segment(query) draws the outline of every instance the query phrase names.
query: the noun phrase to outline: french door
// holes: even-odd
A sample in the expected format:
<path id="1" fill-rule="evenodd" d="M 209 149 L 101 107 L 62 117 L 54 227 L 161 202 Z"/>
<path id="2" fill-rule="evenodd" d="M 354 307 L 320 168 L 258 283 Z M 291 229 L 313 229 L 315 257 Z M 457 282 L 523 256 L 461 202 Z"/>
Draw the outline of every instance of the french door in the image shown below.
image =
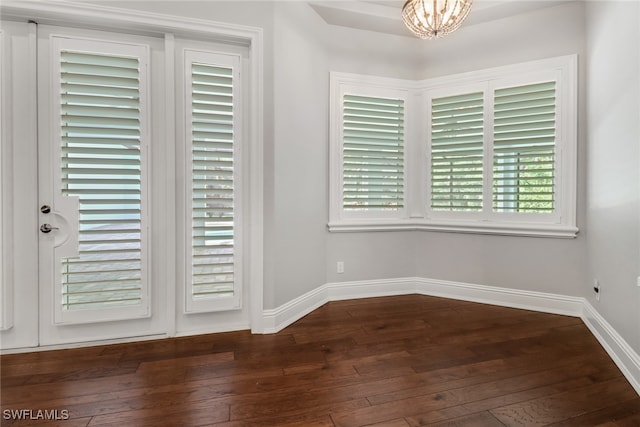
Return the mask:
<path id="1" fill-rule="evenodd" d="M 157 223 L 152 211 L 151 140 L 155 138 L 159 147 L 163 145 L 161 136 L 154 134 L 151 125 L 155 112 L 150 107 L 150 97 L 153 90 L 151 51 L 162 51 L 162 44 L 152 39 L 137 39 L 132 42 L 131 37 L 38 26 L 38 100 L 39 246 L 40 344 L 49 344 L 70 341 L 158 334 L 164 330 L 166 310 L 162 310 L 166 295 L 161 271 L 152 271 L 152 266 L 162 264 L 160 256 L 151 250 L 151 236 Z"/>
<path id="2" fill-rule="evenodd" d="M 36 171 L 36 188 L 16 183 L 15 190 L 37 192 L 36 235 L 38 281 L 23 288 L 13 285 L 15 312 L 26 309 L 24 292 L 37 296 L 36 311 L 31 298 L 28 319 L 15 322 L 15 330 L 37 318 L 37 327 L 23 328 L 39 346 L 136 337 L 197 333 L 249 328 L 248 295 L 243 286 L 243 158 L 242 154 L 243 122 L 241 72 L 247 61 L 244 49 L 183 40 L 138 36 L 29 24 L 30 28 L 26 43 L 35 42 L 37 105 Z M 11 328 L 7 328 L 2 346 L 12 348 Z M 23 150 L 13 141 L 14 150 Z"/>

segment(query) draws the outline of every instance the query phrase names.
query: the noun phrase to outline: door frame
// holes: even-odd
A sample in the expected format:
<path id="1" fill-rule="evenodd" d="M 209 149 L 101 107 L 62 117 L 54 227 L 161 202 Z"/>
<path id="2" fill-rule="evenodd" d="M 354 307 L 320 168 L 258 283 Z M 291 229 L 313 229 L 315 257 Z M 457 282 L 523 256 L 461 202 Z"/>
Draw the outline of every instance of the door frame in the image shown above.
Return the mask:
<path id="1" fill-rule="evenodd" d="M 3 329 L 0 333 L 0 345 L 4 348 L 34 347 L 38 345 L 38 319 L 27 310 L 15 310 L 15 306 L 38 308 L 38 252 L 37 211 L 37 191 L 24 191 L 24 189 L 37 189 L 37 128 L 33 125 L 37 123 L 36 72 L 36 28 L 34 23 L 19 23 L 3 23 L 2 70 L 2 159 L 3 163 L 2 190 L 3 204 L 2 277 Z"/>
<path id="2" fill-rule="evenodd" d="M 116 29 L 123 26 L 139 29 L 141 33 L 164 33 L 166 57 L 171 57 L 173 52 L 174 33 L 186 38 L 202 38 L 243 44 L 249 48 L 248 82 L 247 97 L 249 106 L 246 131 L 249 175 L 246 180 L 245 209 L 247 213 L 244 242 L 246 249 L 244 282 L 250 296 L 249 307 L 249 321 L 252 332 L 261 334 L 264 330 L 263 307 L 263 260 L 264 256 L 263 199 L 264 152 L 263 147 L 263 29 L 197 19 L 160 15 L 93 5 L 68 5 L 42 2 L 24 3 L 13 0 L 6 0 L 0 7 L 3 20 L 32 21 L 53 25 L 110 28 Z M 15 273 L 11 286 L 25 279 L 32 283 L 37 274 L 37 260 L 30 260 L 30 266 L 23 265 L 25 259 L 20 259 L 25 252 L 37 253 L 38 229 L 39 225 L 37 212 L 22 213 L 16 203 L 14 207 L 14 220 L 10 227 L 21 235 L 26 234 L 28 239 L 15 239 L 13 266 Z M 169 135 L 175 135 L 174 117 L 176 112 L 171 99 L 175 92 L 172 81 L 173 75 L 172 67 L 166 67 L 165 84 L 167 100 L 165 111 L 165 132 Z M 33 176 L 37 175 L 37 166 L 33 160 L 28 164 L 18 168 L 22 174 L 14 173 L 12 193 L 17 195 L 25 192 L 23 183 L 18 184 L 18 178 L 26 178 L 27 172 Z M 38 341 L 9 342 L 5 336 L 20 329 L 16 318 L 13 327 L 2 333 L 3 346 L 6 350 L 35 347 L 40 345 Z M 176 212 L 170 210 L 164 213 L 164 223 L 170 225 L 166 231 L 178 237 L 175 225 Z M 188 335 L 209 332 L 219 332 L 226 329 L 218 329 L 178 332 L 169 326 L 162 336 Z M 166 315 L 175 320 L 167 323 L 175 325 L 176 308 L 175 299 L 167 294 Z M 25 193 L 24 202 L 19 205 L 33 211 L 39 205 L 35 195 Z M 176 183 L 167 183 L 163 198 L 170 201 L 176 197 Z M 169 151 L 165 162 L 167 172 L 175 171 L 175 156 Z M 175 260 L 177 255 L 175 248 L 166 247 L 163 252 L 166 260 Z M 167 266 L 168 277 L 176 277 L 175 267 Z M 21 240 L 24 247 L 20 253 L 15 251 L 18 245 L 17 240 Z M 12 148 L 16 148 L 19 143 L 14 133 Z M 166 144 L 167 151 L 176 149 L 170 144 Z M 14 303 L 19 299 L 20 295 L 14 295 Z M 29 138 L 36 140 L 33 131 Z M 128 341 L 141 338 L 115 340 Z M 33 127 L 25 126 L 24 132 Z"/>

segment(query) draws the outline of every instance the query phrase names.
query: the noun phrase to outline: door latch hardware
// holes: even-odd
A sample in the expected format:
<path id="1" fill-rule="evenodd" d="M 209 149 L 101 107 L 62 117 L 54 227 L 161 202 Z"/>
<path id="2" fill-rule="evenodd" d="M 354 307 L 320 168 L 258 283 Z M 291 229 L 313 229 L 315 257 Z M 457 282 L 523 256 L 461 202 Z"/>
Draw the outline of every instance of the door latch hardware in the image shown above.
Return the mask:
<path id="1" fill-rule="evenodd" d="M 40 228 L 40 231 L 44 233 L 49 233 L 53 230 L 59 230 L 59 227 L 54 227 L 47 223 L 43 224 L 42 224 Z"/>
<path id="2" fill-rule="evenodd" d="M 41 213 L 46 214 L 50 213 L 51 212 L 51 208 L 50 206 L 45 204 L 46 205 L 42 205 L 40 209 Z"/>

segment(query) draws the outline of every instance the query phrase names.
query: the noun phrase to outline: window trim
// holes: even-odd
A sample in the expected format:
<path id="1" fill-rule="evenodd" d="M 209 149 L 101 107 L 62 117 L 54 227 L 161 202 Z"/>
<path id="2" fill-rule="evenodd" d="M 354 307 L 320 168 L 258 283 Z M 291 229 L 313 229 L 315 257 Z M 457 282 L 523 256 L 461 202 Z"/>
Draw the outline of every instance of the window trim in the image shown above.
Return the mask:
<path id="1" fill-rule="evenodd" d="M 488 171 L 486 153 L 487 146 L 486 141 L 489 135 L 490 130 L 489 119 L 487 116 L 488 102 L 489 102 L 486 92 L 487 86 L 484 82 L 467 82 L 457 83 L 443 87 L 439 87 L 432 90 L 427 89 L 423 89 L 423 96 L 424 100 L 422 116 L 426 118 L 423 124 L 423 130 L 425 137 L 419 142 L 426 147 L 426 154 L 423 158 L 422 164 L 426 172 L 426 186 L 423 191 L 426 196 L 426 202 L 423 206 L 423 217 L 441 221 L 450 220 L 458 221 L 465 220 L 472 221 L 479 217 L 486 221 L 484 209 L 477 211 L 453 211 L 435 210 L 431 208 L 432 182 L 431 168 L 432 134 L 429 124 L 431 120 L 432 110 L 432 100 L 445 97 L 463 95 L 475 92 L 482 92 L 483 116 L 483 172 Z M 483 195 L 482 202 L 486 197 L 486 186 L 490 178 L 486 173 L 483 173 Z"/>
<path id="2" fill-rule="evenodd" d="M 407 141 L 411 138 L 410 133 L 411 125 L 407 112 L 410 94 L 408 82 L 399 79 L 381 78 L 370 76 L 363 76 L 352 74 L 331 72 L 330 77 L 330 160 L 330 186 L 331 190 L 330 213 L 331 222 L 339 222 L 352 220 L 359 221 L 365 221 L 383 219 L 387 222 L 394 222 L 400 220 L 408 214 L 408 190 L 407 183 L 410 178 L 407 156 Z M 403 145 L 404 151 L 403 204 L 402 208 L 395 210 L 373 212 L 364 210 L 356 212 L 351 212 L 343 208 L 343 101 L 346 94 L 373 97 L 402 99 L 404 103 L 404 136 Z"/>
<path id="3" fill-rule="evenodd" d="M 238 310 L 243 309 L 243 275 L 244 263 L 243 233 L 244 223 L 243 218 L 244 161 L 242 157 L 244 112 L 245 108 L 242 95 L 243 83 L 241 78 L 242 58 L 241 53 L 221 52 L 191 47 L 181 46 L 180 50 L 181 64 L 183 68 L 181 77 L 185 99 L 184 108 L 184 141 L 180 142 L 185 150 L 184 157 L 185 162 L 183 174 L 185 178 L 184 196 L 185 218 L 184 224 L 185 251 L 184 300 L 184 313 L 188 314 Z M 233 175 L 234 187 L 233 191 L 234 207 L 234 259 L 234 277 L 233 296 L 216 299 L 197 300 L 193 298 L 193 244 L 192 240 L 193 226 L 192 210 L 193 206 L 193 172 L 193 150 L 192 125 L 193 112 L 190 107 L 193 95 L 190 90 L 192 83 L 191 68 L 194 63 L 204 63 L 208 65 L 226 67 L 232 70 L 233 88 L 233 155 L 234 170 Z"/>
<path id="4" fill-rule="evenodd" d="M 332 232 L 415 230 L 542 237 L 563 238 L 575 238 L 579 230 L 576 224 L 577 180 L 577 54 L 563 56 L 418 81 L 359 76 L 351 74 L 331 73 L 331 88 L 330 191 L 331 202 L 328 229 Z M 352 84 L 367 85 L 393 85 L 397 88 L 409 90 L 410 101 L 404 114 L 410 118 L 425 117 L 429 93 L 459 86 L 473 85 L 484 82 L 492 91 L 496 82 L 512 79 L 522 80 L 522 76 L 542 72 L 557 72 L 557 94 L 558 100 L 557 119 L 557 161 L 559 176 L 557 183 L 558 204 L 556 221 L 542 221 L 528 214 L 510 214 L 491 212 L 489 216 L 433 215 L 429 210 L 429 174 L 430 154 L 425 142 L 429 133 L 427 120 L 407 120 L 404 152 L 421 153 L 421 165 L 414 167 L 408 162 L 405 196 L 405 215 L 395 218 L 345 218 L 339 215 L 339 184 L 340 164 L 336 152 L 340 140 L 335 125 L 339 98 L 335 93 L 335 82 L 339 76 Z M 485 136 L 493 131 L 492 119 L 485 130 Z M 489 101 L 485 95 L 485 105 Z"/>

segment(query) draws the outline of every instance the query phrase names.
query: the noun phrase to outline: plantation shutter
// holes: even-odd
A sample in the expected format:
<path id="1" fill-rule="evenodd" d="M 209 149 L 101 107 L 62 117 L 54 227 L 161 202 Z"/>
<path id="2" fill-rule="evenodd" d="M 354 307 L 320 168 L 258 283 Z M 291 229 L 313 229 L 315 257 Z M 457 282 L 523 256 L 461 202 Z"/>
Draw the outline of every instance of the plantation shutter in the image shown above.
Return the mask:
<path id="1" fill-rule="evenodd" d="M 140 58 L 136 57 L 68 50 L 61 50 L 60 55 L 61 162 L 62 194 L 79 197 L 79 257 L 62 259 L 62 310 L 74 310 L 137 305 L 142 304 L 145 272 L 142 219 L 143 203 L 141 141 L 141 105 Z"/>
<path id="2" fill-rule="evenodd" d="M 192 177 L 191 184 L 191 216 L 192 220 L 191 241 L 191 279 L 190 294 L 187 299 L 188 312 L 224 308 L 236 308 L 239 303 L 235 251 L 237 246 L 236 239 L 235 211 L 237 204 L 235 186 L 235 169 L 234 92 L 235 76 L 233 67 L 193 61 L 190 66 L 190 92 L 191 156 Z M 198 305 L 197 301 L 211 301 L 215 304 Z M 227 301 L 221 305 L 215 302 Z"/>
<path id="3" fill-rule="evenodd" d="M 343 102 L 343 139 L 342 143 L 343 157 L 343 189 L 342 206 L 345 211 L 396 211 L 402 209 L 404 205 L 404 100 L 387 98 L 344 95 Z"/>
<path id="4" fill-rule="evenodd" d="M 493 173 L 494 177 L 493 204 L 494 211 L 503 212 L 527 212 L 542 213 L 554 211 L 555 175 L 556 90 L 554 81 L 495 90 L 494 115 Z"/>
<path id="5" fill-rule="evenodd" d="M 431 99 L 431 209 L 441 211 L 481 211 L 483 206 L 483 145 L 484 113 L 483 109 L 484 97 L 483 92 L 472 93 Z"/>

